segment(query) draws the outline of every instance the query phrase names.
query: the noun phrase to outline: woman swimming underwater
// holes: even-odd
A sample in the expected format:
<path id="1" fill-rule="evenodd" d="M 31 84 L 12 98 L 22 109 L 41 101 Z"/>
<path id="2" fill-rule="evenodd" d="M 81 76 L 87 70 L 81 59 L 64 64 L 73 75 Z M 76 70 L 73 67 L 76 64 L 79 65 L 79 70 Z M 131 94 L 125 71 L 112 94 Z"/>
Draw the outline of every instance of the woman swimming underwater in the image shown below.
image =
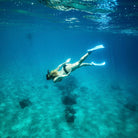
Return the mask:
<path id="1" fill-rule="evenodd" d="M 48 73 L 46 74 L 46 78 L 47 80 L 51 80 L 52 78 L 53 82 L 58 82 L 60 81 L 65 77 L 69 76 L 71 72 L 83 66 L 90 66 L 94 65 L 97 66 L 101 66 L 105 65 L 105 62 L 98 64 L 93 62 L 89 63 L 82 63 L 92 52 L 98 49 L 104 48 L 104 46 L 103 45 L 99 45 L 93 48 L 88 50 L 88 51 L 84 56 L 80 58 L 80 60 L 74 63 L 73 64 L 69 63 L 71 59 L 70 58 L 65 61 L 65 62 L 61 64 L 54 70 L 50 71 L 48 69 Z M 61 69 L 61 70 L 58 69 L 62 68 Z"/>

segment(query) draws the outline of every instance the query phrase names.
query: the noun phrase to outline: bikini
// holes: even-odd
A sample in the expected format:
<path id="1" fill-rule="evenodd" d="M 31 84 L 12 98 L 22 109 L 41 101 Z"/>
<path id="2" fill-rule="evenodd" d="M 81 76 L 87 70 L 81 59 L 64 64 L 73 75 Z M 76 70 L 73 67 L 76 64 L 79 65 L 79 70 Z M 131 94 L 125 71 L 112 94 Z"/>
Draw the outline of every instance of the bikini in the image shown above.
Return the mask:
<path id="1" fill-rule="evenodd" d="M 63 64 L 63 69 L 66 74 L 70 73 L 66 70 L 66 65 L 67 67 L 66 63 L 64 66 Z"/>

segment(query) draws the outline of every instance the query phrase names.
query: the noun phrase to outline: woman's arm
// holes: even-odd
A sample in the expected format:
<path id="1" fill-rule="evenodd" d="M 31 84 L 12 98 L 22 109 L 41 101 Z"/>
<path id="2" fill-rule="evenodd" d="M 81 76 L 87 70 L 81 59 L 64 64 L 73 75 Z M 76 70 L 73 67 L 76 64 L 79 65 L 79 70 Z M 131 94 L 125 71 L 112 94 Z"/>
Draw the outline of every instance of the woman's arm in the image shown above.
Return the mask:
<path id="1" fill-rule="evenodd" d="M 62 78 L 66 77 L 62 75 L 62 76 L 55 77 L 53 80 L 53 82 L 58 82 L 62 80 Z"/>
<path id="2" fill-rule="evenodd" d="M 61 64 L 56 68 L 57 71 L 63 66 L 67 63 L 65 62 Z"/>
<path id="3" fill-rule="evenodd" d="M 63 66 L 69 62 L 70 62 L 71 58 L 68 59 L 63 63 L 59 65 L 56 69 L 57 71 Z"/>

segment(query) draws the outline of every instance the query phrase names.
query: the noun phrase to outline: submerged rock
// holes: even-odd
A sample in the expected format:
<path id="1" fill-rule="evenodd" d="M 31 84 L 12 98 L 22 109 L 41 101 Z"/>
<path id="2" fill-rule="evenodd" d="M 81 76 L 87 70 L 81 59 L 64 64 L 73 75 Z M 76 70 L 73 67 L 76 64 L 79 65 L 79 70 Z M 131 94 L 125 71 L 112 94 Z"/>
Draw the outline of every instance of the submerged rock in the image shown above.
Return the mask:
<path id="1" fill-rule="evenodd" d="M 62 98 L 62 103 L 65 105 L 73 105 L 77 103 L 76 100 L 76 98 L 70 96 L 66 96 Z"/>
<path id="2" fill-rule="evenodd" d="M 73 106 L 66 106 L 65 111 L 65 118 L 68 123 L 73 123 L 74 122 L 76 117 L 75 116 L 76 111 L 71 107 Z"/>
<path id="3" fill-rule="evenodd" d="M 75 109 L 71 106 L 66 106 L 65 111 L 66 112 L 73 114 L 77 113 L 76 112 Z"/>
<path id="4" fill-rule="evenodd" d="M 76 104 L 77 104 L 77 96 L 74 92 L 74 90 L 78 88 L 78 82 L 76 78 L 72 76 L 69 76 L 69 77 L 63 80 L 62 83 L 59 83 L 55 84 L 55 88 L 56 87 L 60 90 L 62 95 L 62 99 L 61 99 L 63 104 L 65 105 L 65 116 L 66 122 L 71 123 L 73 123 L 76 117 L 75 116 L 76 111 L 73 109 L 73 105 Z"/>
<path id="5" fill-rule="evenodd" d="M 20 106 L 22 109 L 33 104 L 32 103 L 29 99 L 24 99 L 20 101 L 19 102 Z"/>
<path id="6" fill-rule="evenodd" d="M 75 120 L 75 116 L 71 114 L 67 115 L 66 116 L 66 121 L 69 123 L 73 123 Z"/>

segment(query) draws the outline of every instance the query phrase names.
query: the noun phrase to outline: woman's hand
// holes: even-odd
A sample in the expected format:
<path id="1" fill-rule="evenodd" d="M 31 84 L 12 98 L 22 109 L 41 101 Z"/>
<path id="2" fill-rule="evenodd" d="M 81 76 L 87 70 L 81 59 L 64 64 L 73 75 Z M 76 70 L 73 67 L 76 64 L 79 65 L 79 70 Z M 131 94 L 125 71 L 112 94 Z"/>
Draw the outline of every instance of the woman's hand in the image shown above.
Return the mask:
<path id="1" fill-rule="evenodd" d="M 66 60 L 66 63 L 69 63 L 71 60 L 71 58 L 70 58 Z"/>

